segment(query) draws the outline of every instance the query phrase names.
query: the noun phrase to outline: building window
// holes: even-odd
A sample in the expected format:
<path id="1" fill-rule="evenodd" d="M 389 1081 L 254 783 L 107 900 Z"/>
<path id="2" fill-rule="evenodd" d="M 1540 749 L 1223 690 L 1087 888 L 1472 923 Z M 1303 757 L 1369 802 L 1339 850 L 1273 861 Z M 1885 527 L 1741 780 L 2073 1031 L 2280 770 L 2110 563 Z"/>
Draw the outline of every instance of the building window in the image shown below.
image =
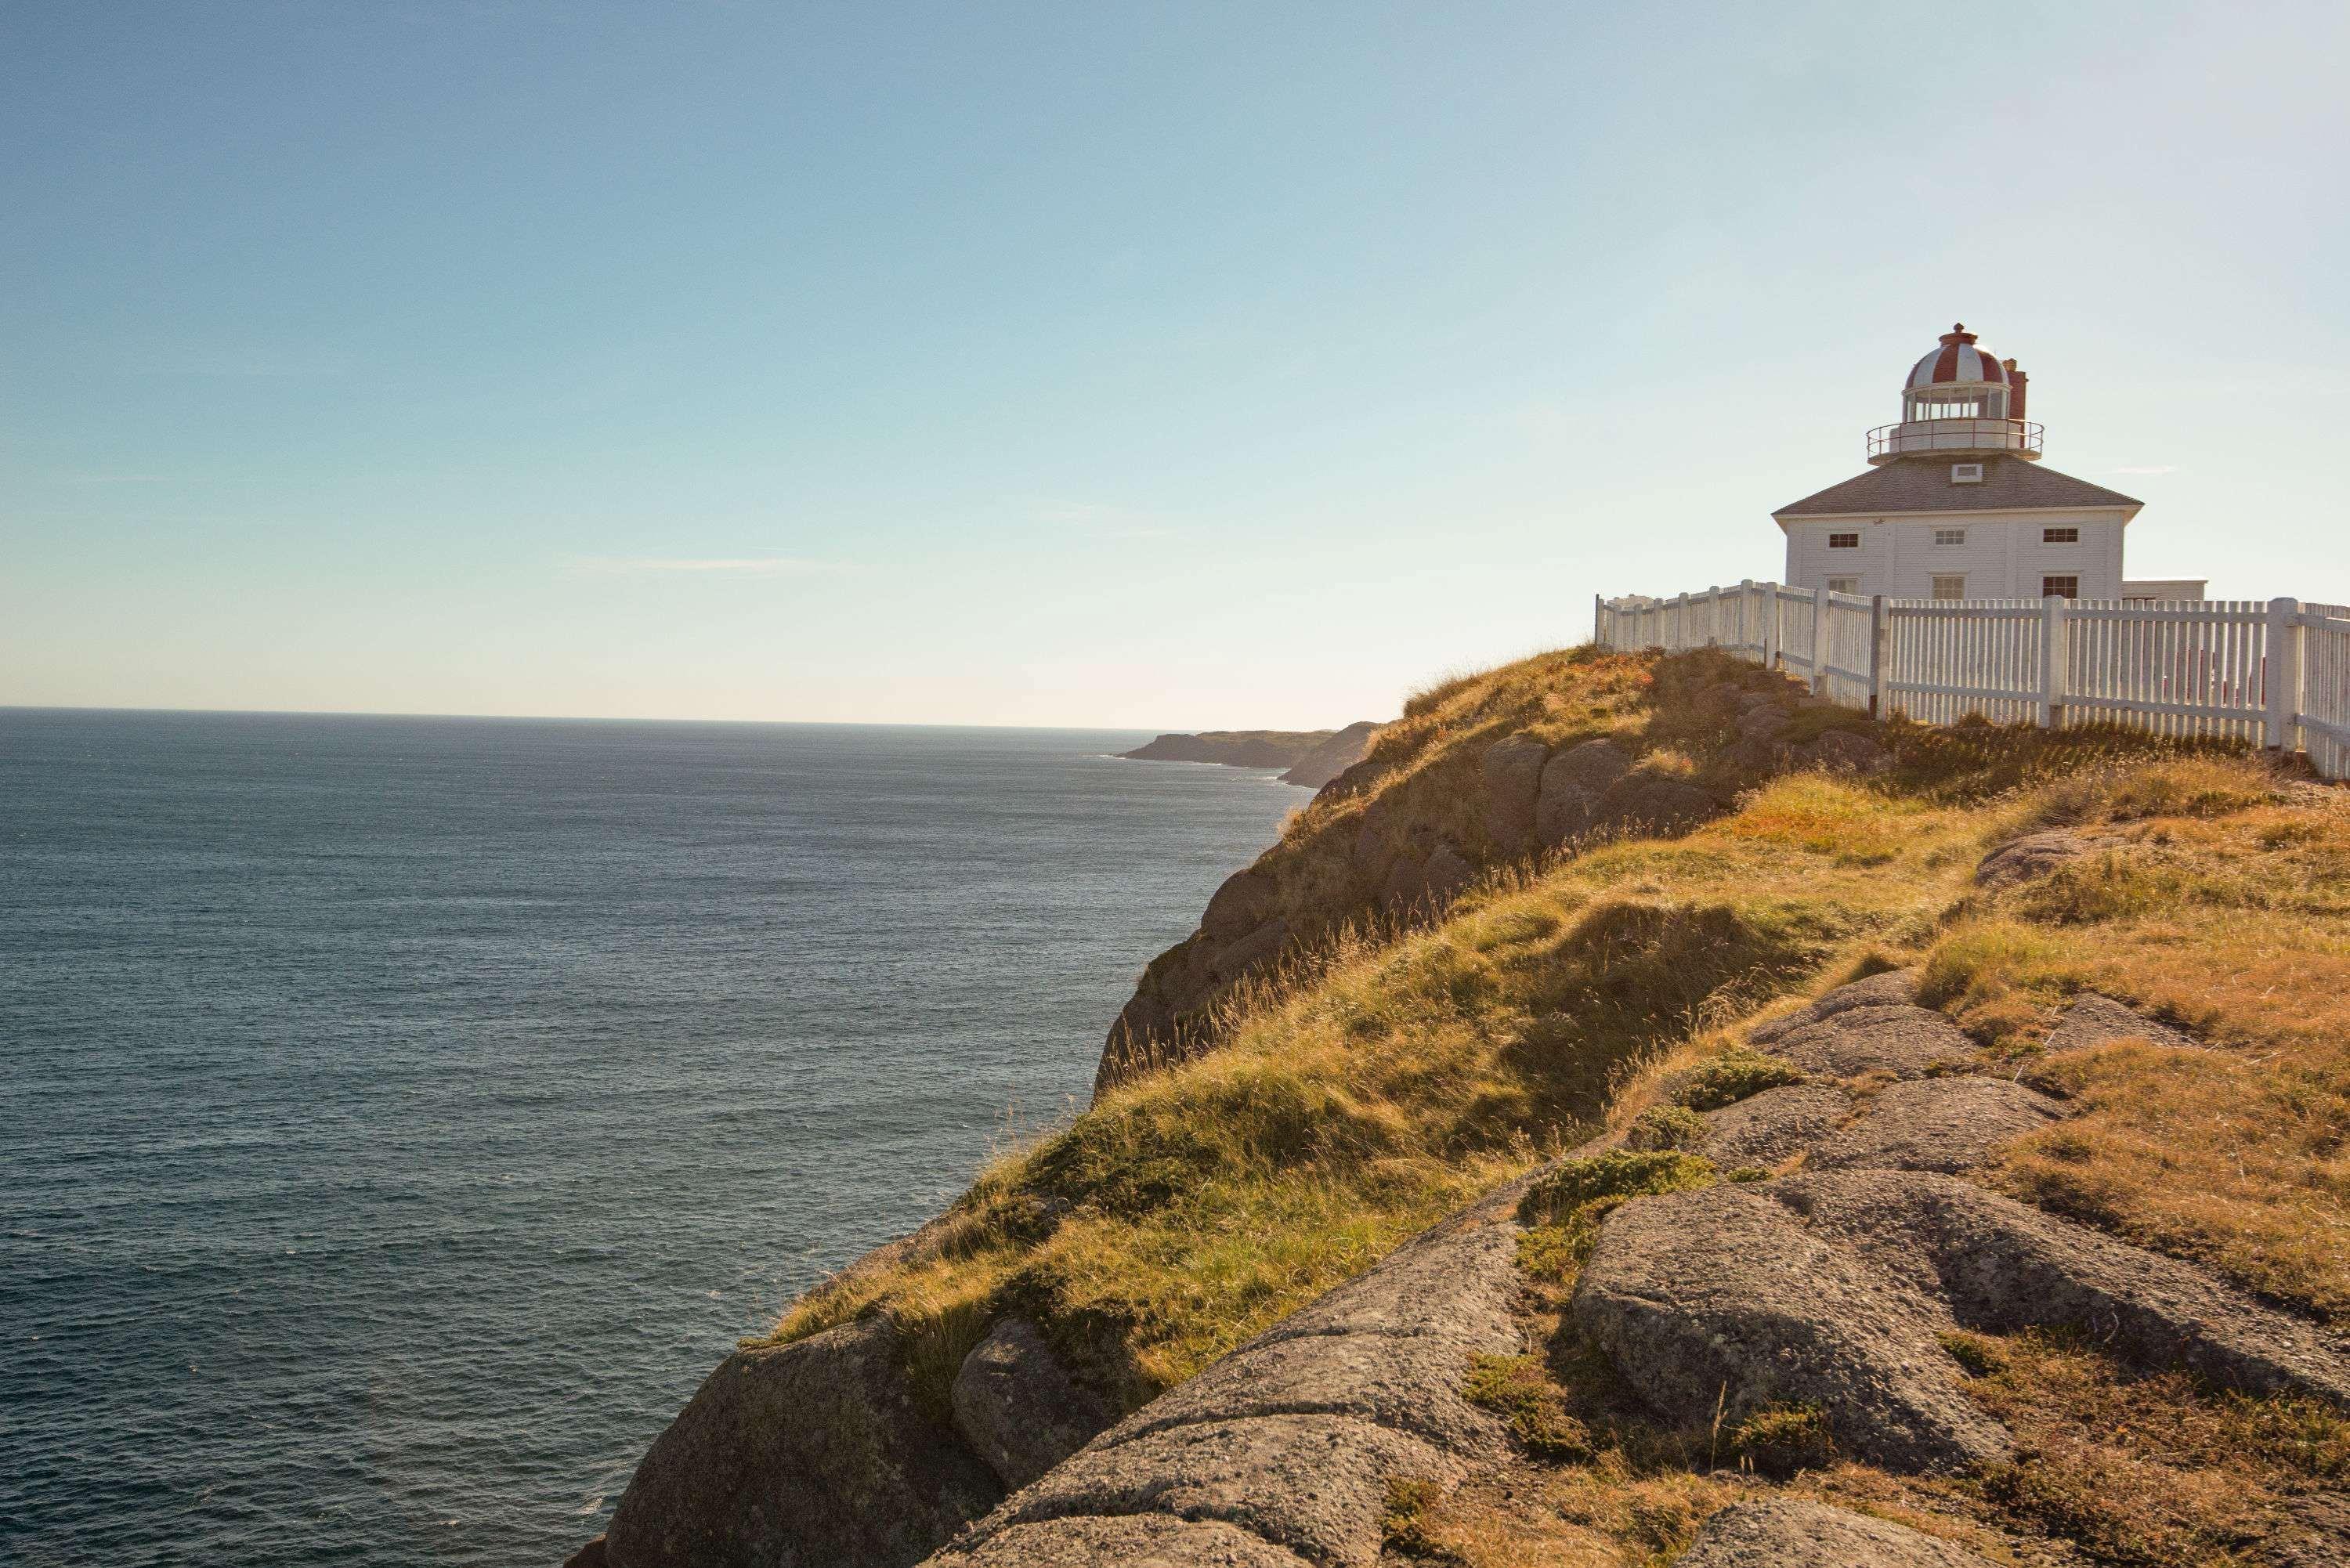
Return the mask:
<path id="1" fill-rule="evenodd" d="M 1832 549 L 1853 549 L 1858 547 L 1859 535 L 1856 533 L 1830 533 L 1827 539 L 1828 547 Z"/>
<path id="2" fill-rule="evenodd" d="M 1961 600 L 1965 598 L 1965 576 L 1961 575 L 1934 575 L 1931 578 L 1931 597 L 1937 600 Z"/>
<path id="3" fill-rule="evenodd" d="M 2050 545 L 2067 545 L 2079 543 L 2080 533 L 2077 526 L 2065 527 L 2047 527 L 2043 529 L 2043 543 Z"/>
<path id="4" fill-rule="evenodd" d="M 1831 593 L 1857 594 L 1859 579 L 1856 576 L 1832 576 L 1827 579 L 1827 588 Z"/>
<path id="5" fill-rule="evenodd" d="M 2070 599 L 2077 598 L 2079 579 L 2076 575 L 2045 576 L 2043 580 L 2043 597 L 2056 597 Z"/>
<path id="6" fill-rule="evenodd" d="M 1952 483 L 1982 483 L 1984 479 L 1983 464 L 1980 462 L 1951 464 L 1950 480 Z"/>
<path id="7" fill-rule="evenodd" d="M 1966 542 L 1967 531 L 1964 527 L 1951 528 L 1934 528 L 1933 535 L 1933 544 L 1939 546 L 1951 546 L 1963 545 Z"/>

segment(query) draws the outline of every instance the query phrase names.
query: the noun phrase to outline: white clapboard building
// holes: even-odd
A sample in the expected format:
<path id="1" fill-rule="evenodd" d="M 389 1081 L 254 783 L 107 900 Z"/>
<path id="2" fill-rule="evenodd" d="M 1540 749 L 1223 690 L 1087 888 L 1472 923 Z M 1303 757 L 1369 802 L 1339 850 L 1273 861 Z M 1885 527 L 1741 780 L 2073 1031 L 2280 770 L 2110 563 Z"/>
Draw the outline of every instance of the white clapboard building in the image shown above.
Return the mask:
<path id="1" fill-rule="evenodd" d="M 1791 586 L 1900 598 L 1974 599 L 2203 599 L 2205 583 L 2196 580 L 2127 581 L 2124 576 L 2126 532 L 2143 504 L 2131 496 L 2042 467 L 2043 426 L 2025 419 L 2027 378 L 2013 359 L 1996 359 L 1960 324 L 1911 368 L 1902 389 L 1901 421 L 1866 432 L 1868 471 L 1774 511 L 1786 540 L 1785 581 Z"/>

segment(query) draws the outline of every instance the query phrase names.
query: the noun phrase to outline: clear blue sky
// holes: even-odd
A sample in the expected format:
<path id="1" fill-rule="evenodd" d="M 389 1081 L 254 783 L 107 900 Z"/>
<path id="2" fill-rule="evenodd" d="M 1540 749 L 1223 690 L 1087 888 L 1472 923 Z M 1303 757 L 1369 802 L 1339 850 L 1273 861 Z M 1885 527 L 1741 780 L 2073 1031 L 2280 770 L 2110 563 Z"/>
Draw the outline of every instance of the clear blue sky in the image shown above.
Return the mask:
<path id="1" fill-rule="evenodd" d="M 2131 574 L 2210 576 L 2215 595 L 2350 600 L 2349 7 L 1421 5 L 15 4 L 0 21 L 0 702 L 1166 726 L 1332 723 L 1384 714 L 1428 677 L 1585 636 L 1590 596 L 1776 575 L 1774 506 L 1861 470 L 1863 428 L 1893 418 L 1900 373 L 1956 317 L 2030 370 L 2051 466 L 2141 495 Z"/>

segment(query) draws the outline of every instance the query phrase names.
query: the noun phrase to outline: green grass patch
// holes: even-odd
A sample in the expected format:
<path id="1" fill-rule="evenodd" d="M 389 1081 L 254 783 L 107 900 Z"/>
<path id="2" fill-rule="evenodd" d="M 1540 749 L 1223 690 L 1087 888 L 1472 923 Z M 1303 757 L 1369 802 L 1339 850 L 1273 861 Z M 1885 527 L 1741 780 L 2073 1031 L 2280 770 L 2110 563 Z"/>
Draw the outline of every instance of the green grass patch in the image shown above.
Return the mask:
<path id="1" fill-rule="evenodd" d="M 1720 1108 L 1768 1089 L 1804 1082 L 1805 1074 L 1783 1058 L 1745 1048 L 1735 1048 L 1669 1076 L 1661 1086 L 1670 1102 L 1693 1113 Z"/>
<path id="2" fill-rule="evenodd" d="M 1590 1431 L 1567 1411 L 1563 1391 L 1553 1382 L 1537 1358 L 1526 1355 L 1499 1356 L 1475 1355 L 1462 1394 L 1467 1400 L 1503 1417 L 1518 1441 L 1535 1458 L 1560 1462 L 1589 1459 L 1593 1451 Z"/>
<path id="3" fill-rule="evenodd" d="M 1625 1147 L 1638 1152 L 1695 1150 L 1705 1141 L 1710 1127 L 1700 1114 L 1683 1106 L 1669 1104 L 1649 1107 L 1636 1117 L 1625 1134 Z"/>

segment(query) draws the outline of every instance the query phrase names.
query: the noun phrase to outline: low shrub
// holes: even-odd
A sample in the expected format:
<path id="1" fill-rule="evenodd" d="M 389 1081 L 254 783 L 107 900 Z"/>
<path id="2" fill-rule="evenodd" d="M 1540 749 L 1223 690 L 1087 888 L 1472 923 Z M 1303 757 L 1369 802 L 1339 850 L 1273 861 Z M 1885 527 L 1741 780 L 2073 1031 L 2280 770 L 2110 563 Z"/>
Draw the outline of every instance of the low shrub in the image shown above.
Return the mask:
<path id="1" fill-rule="evenodd" d="M 1709 1132 L 1708 1125 L 1699 1114 L 1678 1104 L 1652 1106 L 1638 1116 L 1625 1134 L 1625 1147 L 1636 1151 L 1648 1152 L 1696 1149 L 1703 1142 Z"/>
<path id="2" fill-rule="evenodd" d="M 1700 1189 L 1716 1180 L 1714 1166 L 1702 1157 L 1676 1150 L 1640 1151 L 1617 1149 L 1594 1158 L 1568 1160 L 1535 1182 L 1520 1204 L 1519 1218 L 1531 1228 L 1519 1239 L 1518 1262 L 1530 1277 L 1557 1283 L 1570 1280 L 1596 1242 L 1599 1224 L 1612 1209 L 1628 1198 Z"/>
<path id="3" fill-rule="evenodd" d="M 1729 1106 L 1766 1089 L 1804 1082 L 1804 1074 L 1784 1059 L 1744 1048 L 1737 1048 L 1668 1077 L 1662 1086 L 1669 1100 L 1695 1113 Z"/>
<path id="4" fill-rule="evenodd" d="M 1564 1460 L 1587 1459 L 1594 1451 L 1589 1430 L 1567 1411 L 1563 1394 L 1534 1356 L 1473 1356 L 1470 1375 L 1461 1393 L 1468 1401 L 1502 1417 L 1529 1453 L 1539 1459 Z"/>
<path id="5" fill-rule="evenodd" d="M 1521 1220 L 1530 1224 L 1553 1223 L 1602 1201 L 1619 1201 L 1625 1198 L 1700 1189 L 1715 1180 L 1714 1166 L 1702 1157 L 1674 1150 L 1639 1151 L 1618 1149 L 1590 1158 L 1566 1160 L 1534 1182 L 1519 1206 Z"/>
<path id="6" fill-rule="evenodd" d="M 1731 1435 L 1731 1449 L 1742 1466 L 1781 1478 L 1804 1469 L 1825 1469 L 1833 1461 L 1835 1448 L 1827 1417 L 1819 1407 L 1806 1405 L 1769 1405 L 1754 1411 L 1740 1423 Z"/>

